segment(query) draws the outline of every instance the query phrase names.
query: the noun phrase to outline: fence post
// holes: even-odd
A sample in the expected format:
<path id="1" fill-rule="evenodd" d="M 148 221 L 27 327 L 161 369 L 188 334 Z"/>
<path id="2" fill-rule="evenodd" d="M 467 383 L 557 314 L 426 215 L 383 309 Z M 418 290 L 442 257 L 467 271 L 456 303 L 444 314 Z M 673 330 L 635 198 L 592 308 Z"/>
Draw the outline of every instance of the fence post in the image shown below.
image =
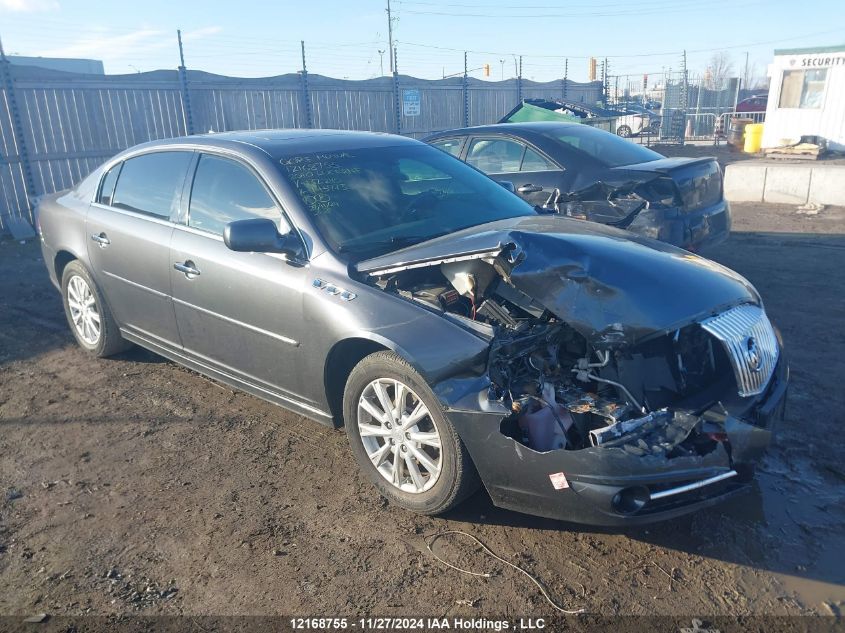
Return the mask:
<path id="1" fill-rule="evenodd" d="M 181 35 L 181 30 L 177 30 L 177 35 L 180 60 L 180 64 L 178 71 L 183 107 L 185 128 L 187 136 L 194 134 L 194 127 L 188 84 L 187 73 L 185 65 L 183 46 Z"/>
<path id="2" fill-rule="evenodd" d="M 301 76 L 302 90 L 303 104 L 306 120 L 306 126 L 309 128 L 313 128 L 313 115 L 311 105 L 308 83 L 304 40 L 301 40 L 301 45 L 302 67 Z"/>
<path id="3" fill-rule="evenodd" d="M 10 69 L 10 63 L 7 58 L 0 38 L 0 81 L 5 89 L 12 122 L 12 134 L 17 151 L 18 159 L 21 164 L 27 198 L 27 210 L 31 220 L 34 220 L 32 212 L 32 198 L 36 196 L 36 189 L 26 141 L 24 134 L 20 111 L 17 102 L 14 84 Z M 10 209 L 9 222 L 13 220 Z"/>
<path id="4" fill-rule="evenodd" d="M 522 65 L 523 57 L 521 54 L 519 57 L 519 65 L 517 79 L 517 100 L 520 105 L 523 101 L 522 76 Z"/>
<path id="5" fill-rule="evenodd" d="M 468 68 L 467 53 L 465 50 L 464 55 L 464 71 L 462 83 L 463 93 L 463 115 L 464 127 L 469 127 L 469 103 L 468 80 Z"/>
<path id="6" fill-rule="evenodd" d="M 401 101 L 399 81 L 398 68 L 397 48 L 395 46 L 393 52 L 393 86 L 394 106 L 395 126 L 396 134 L 401 134 Z"/>

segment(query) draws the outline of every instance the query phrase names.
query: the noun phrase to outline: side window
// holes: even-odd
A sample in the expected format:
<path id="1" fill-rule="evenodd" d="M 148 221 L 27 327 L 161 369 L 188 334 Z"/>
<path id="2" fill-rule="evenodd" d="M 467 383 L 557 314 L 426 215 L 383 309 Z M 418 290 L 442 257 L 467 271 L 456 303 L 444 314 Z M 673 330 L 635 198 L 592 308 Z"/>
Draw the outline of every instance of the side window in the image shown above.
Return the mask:
<path id="1" fill-rule="evenodd" d="M 102 204 L 107 205 L 111 205 L 116 182 L 123 163 L 119 163 L 113 166 L 106 174 L 102 181 L 99 196 L 97 201 Z"/>
<path id="2" fill-rule="evenodd" d="M 521 171 L 525 172 L 536 171 L 546 171 L 560 169 L 552 163 L 530 148 L 526 148 L 522 162 Z"/>
<path id="3" fill-rule="evenodd" d="M 821 108 L 827 75 L 827 69 L 815 69 L 811 70 L 784 70 L 778 108 Z"/>
<path id="4" fill-rule="evenodd" d="M 164 151 L 138 156 L 125 161 L 118 177 L 112 200 L 112 206 L 119 208 L 138 212 L 162 218 L 169 218 L 177 209 L 187 169 L 192 156 L 192 152 L 178 151 Z"/>
<path id="5" fill-rule="evenodd" d="M 456 157 L 459 157 L 461 149 L 463 143 L 463 139 L 445 139 L 432 142 L 432 145 Z"/>
<path id="6" fill-rule="evenodd" d="M 246 167 L 234 161 L 203 153 L 199 161 L 192 188 L 189 211 L 189 226 L 216 234 L 222 234 L 226 224 L 233 221 L 254 218 L 269 218 L 279 225 L 282 218 L 280 211 L 264 187 L 253 173 Z M 280 230 L 285 231 L 289 228 L 283 225 Z"/>
<path id="7" fill-rule="evenodd" d="M 513 173 L 519 171 L 525 146 L 517 142 L 504 139 L 474 139 L 471 143 L 467 157 L 467 163 L 486 173 Z"/>

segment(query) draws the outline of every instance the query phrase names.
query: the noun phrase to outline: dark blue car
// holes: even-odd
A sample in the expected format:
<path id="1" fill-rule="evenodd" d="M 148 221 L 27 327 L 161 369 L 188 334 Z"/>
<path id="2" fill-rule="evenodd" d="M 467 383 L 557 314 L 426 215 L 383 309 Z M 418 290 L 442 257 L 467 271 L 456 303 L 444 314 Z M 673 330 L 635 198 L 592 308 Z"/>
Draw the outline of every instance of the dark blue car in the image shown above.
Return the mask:
<path id="1" fill-rule="evenodd" d="M 723 173 L 715 158 L 668 158 L 650 149 L 585 124 L 549 122 L 528 122 L 490 125 L 439 132 L 424 140 L 475 167 L 495 179 L 512 183 L 518 195 L 534 205 L 568 216 L 614 226 L 693 251 L 699 251 L 727 239 L 731 225 L 730 206 L 723 196 Z"/>

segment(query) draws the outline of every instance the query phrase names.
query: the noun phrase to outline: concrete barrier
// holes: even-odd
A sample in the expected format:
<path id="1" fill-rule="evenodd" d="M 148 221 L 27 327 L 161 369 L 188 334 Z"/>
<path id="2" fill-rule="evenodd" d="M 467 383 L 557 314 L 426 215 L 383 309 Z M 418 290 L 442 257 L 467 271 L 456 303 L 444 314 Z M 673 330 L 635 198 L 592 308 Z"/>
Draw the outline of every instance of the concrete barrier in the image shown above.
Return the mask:
<path id="1" fill-rule="evenodd" d="M 728 165 L 725 171 L 724 189 L 726 199 L 731 202 L 763 202 L 793 204 L 819 203 L 827 205 L 845 206 L 845 165 L 801 164 L 777 164 L 759 161 L 744 161 Z"/>

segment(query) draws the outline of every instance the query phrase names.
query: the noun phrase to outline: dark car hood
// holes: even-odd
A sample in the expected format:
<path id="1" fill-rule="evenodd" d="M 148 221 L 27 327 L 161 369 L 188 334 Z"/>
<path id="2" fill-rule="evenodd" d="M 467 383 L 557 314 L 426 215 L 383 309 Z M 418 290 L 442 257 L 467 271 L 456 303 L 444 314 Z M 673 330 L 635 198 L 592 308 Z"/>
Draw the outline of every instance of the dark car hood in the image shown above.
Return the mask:
<path id="1" fill-rule="evenodd" d="M 509 219 L 474 227 L 358 263 L 355 268 L 360 273 L 378 277 L 407 269 L 438 265 L 442 262 L 478 258 L 494 263 L 505 280 L 534 299 L 597 345 L 603 343 L 634 342 L 652 334 L 668 331 L 742 303 L 759 303 L 759 296 L 747 280 L 725 267 L 677 248 L 606 226 L 555 216 L 530 216 Z"/>

